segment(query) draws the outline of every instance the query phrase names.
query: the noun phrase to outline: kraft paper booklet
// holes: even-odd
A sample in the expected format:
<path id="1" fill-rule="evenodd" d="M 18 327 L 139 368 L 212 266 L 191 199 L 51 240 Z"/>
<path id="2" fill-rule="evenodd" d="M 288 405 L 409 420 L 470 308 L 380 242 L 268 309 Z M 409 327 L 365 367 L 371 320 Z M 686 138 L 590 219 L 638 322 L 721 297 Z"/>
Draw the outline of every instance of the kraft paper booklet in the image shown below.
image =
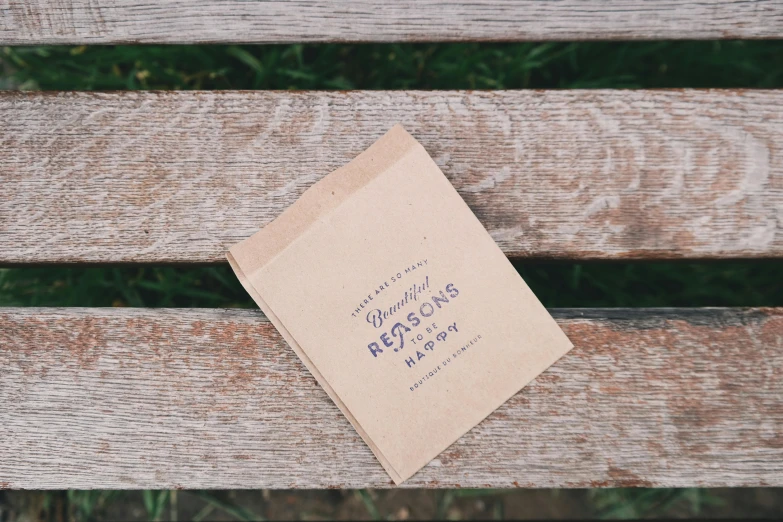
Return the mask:
<path id="1" fill-rule="evenodd" d="M 315 183 L 293 205 L 256 234 L 232 247 L 226 256 L 243 285 L 365 441 L 396 484 L 405 481 L 571 349 L 572 345 L 423 147 L 398 124 L 351 162 Z"/>

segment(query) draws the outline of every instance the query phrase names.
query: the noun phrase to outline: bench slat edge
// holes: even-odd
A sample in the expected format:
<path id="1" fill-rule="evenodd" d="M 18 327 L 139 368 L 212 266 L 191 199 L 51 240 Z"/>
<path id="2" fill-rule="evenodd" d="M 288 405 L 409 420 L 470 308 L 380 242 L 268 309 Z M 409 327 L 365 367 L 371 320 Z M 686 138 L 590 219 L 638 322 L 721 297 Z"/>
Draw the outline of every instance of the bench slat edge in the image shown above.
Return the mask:
<path id="1" fill-rule="evenodd" d="M 0 316 L 0 488 L 94 488 L 263 488 L 388 487 L 389 479 L 353 429 L 260 312 L 245 310 L 171 309 L 2 309 Z M 405 487 L 654 487 L 783 486 L 783 309 L 590 309 L 552 311 L 576 348 L 411 479 Z"/>
<path id="2" fill-rule="evenodd" d="M 773 1 L 738 2 L 733 0 L 710 0 L 673 2 L 669 0 L 563 0 L 555 3 L 541 0 L 505 0 L 446 2 L 439 0 L 400 1 L 391 3 L 378 0 L 282 1 L 263 2 L 198 0 L 158 0 L 152 5 L 130 0 L 27 0 L 6 5 L 0 24 L 0 45 L 63 44 L 176 43 L 414 42 L 425 41 L 526 41 L 775 38 L 783 35 L 783 5 Z"/>
<path id="3" fill-rule="evenodd" d="M 399 121 L 424 145 L 508 256 L 516 258 L 563 259 L 675 259 L 767 258 L 783 257 L 783 91 L 729 90 L 629 91 L 562 91 L 142 92 L 100 93 L 0 93 L 0 174 L 4 195 L 0 200 L 0 264 L 73 263 L 222 263 L 227 249 L 276 217 L 314 182 L 350 160 Z"/>

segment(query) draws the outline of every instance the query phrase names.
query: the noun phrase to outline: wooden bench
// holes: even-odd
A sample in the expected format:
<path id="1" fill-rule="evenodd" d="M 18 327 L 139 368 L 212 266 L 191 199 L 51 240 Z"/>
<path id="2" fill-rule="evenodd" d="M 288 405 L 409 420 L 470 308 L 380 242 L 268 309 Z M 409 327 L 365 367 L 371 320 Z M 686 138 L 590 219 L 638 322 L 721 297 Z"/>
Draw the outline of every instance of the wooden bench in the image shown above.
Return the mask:
<path id="1" fill-rule="evenodd" d="M 420 140 L 507 254 L 518 259 L 617 260 L 783 258 L 783 92 L 772 90 L 393 92 L 230 92 L 0 93 L 0 264 L 223 263 L 226 248 L 270 221 L 316 180 L 346 162 L 398 121 Z M 247 310 L 67 308 L 1 308 L 0 321 L 0 488 L 355 488 L 391 486 L 388 477 L 363 442 L 259 311 Z M 783 486 L 783 309 L 701 309 L 553 309 L 576 348 L 405 484 L 409 487 Z M 0 44 L 521 40 L 711 38 L 763 38 L 783 35 L 783 2 L 604 0 L 444 2 L 157 1 L 155 6 L 124 0 L 11 1 L 0 6 Z"/>

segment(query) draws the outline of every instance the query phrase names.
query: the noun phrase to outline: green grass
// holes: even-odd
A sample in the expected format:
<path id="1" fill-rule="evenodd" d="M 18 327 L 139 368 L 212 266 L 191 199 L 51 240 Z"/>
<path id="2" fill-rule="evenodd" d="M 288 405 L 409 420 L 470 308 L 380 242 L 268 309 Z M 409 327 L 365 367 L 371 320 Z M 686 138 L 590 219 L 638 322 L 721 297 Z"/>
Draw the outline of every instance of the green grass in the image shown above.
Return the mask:
<path id="1" fill-rule="evenodd" d="M 727 42 L 456 44 L 232 46 L 153 46 L 4 48 L 0 58 L 6 67 L 4 85 L 27 89 L 62 90 L 191 89 L 445 89 L 733 87 L 774 88 L 783 85 L 783 41 Z"/>
<path id="2" fill-rule="evenodd" d="M 727 42 L 702 42 L 343 45 L 41 47 L 0 49 L 0 88 L 59 90 L 193 89 L 442 89 L 743 87 L 748 88 L 783 88 L 783 41 Z M 518 269 L 545 305 L 552 307 L 617 306 L 783 306 L 783 263 L 778 261 L 702 263 L 516 263 Z M 0 270 L 0 306 L 35 306 L 249 307 L 253 304 L 227 267 L 149 267 L 43 267 Z M 604 490 L 593 493 L 594 508 L 608 518 L 653 514 L 661 516 L 678 506 L 696 514 L 713 499 L 703 490 L 641 490 Z M 64 496 L 47 496 L 47 506 L 67 504 L 73 520 L 95 520 L 99 511 L 122 494 L 103 492 L 70 492 Z M 168 492 L 145 492 L 141 499 L 150 519 L 164 518 L 177 496 Z M 243 520 L 251 516 L 243 509 L 203 493 L 202 519 L 215 510 Z M 438 495 L 438 512 L 447 513 L 452 503 L 472 492 L 445 492 Z M 369 492 L 355 493 L 373 518 L 382 517 Z"/>
<path id="3" fill-rule="evenodd" d="M 703 263 L 675 262 L 640 263 L 568 263 L 516 262 L 517 269 L 542 302 L 549 307 L 736 306 L 783 306 L 783 263 L 776 261 L 734 262 Z M 227 265 L 214 267 L 67 268 L 59 267 L 0 269 L 0 306 L 107 306 L 158 307 L 256 307 Z"/>

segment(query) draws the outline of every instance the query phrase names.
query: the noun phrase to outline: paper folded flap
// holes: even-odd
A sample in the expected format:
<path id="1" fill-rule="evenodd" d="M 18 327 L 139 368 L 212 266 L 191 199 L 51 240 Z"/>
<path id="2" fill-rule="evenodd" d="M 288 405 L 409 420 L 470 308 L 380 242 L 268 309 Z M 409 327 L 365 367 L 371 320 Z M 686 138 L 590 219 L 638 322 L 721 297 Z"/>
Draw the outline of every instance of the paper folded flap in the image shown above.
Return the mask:
<path id="1" fill-rule="evenodd" d="M 231 247 L 230 252 L 247 273 L 254 272 L 265 265 L 305 231 L 317 220 L 344 202 L 355 192 L 387 169 L 411 148 L 421 146 L 401 125 L 397 124 L 368 148 L 343 167 L 337 169 L 308 188 L 291 206 L 286 209 L 274 220 L 250 237 Z"/>

